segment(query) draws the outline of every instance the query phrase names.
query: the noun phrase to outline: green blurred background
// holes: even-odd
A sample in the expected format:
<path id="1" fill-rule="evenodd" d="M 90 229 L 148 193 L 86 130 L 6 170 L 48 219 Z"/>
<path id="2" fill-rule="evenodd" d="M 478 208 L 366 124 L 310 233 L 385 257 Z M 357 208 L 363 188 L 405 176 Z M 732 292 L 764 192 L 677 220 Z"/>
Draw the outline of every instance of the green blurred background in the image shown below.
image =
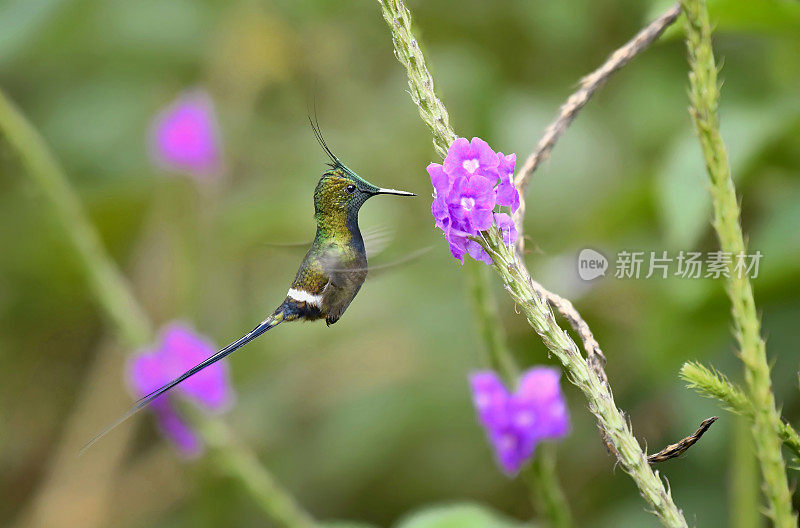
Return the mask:
<path id="1" fill-rule="evenodd" d="M 375 1 L 3 0 L 0 4 L 0 85 L 39 129 L 66 171 L 107 245 L 156 324 L 183 319 L 222 345 L 249 329 L 282 299 L 303 252 L 269 245 L 313 238 L 311 193 L 325 161 L 305 118 L 314 103 L 328 143 L 346 163 L 375 184 L 418 192 L 414 201 L 378 197 L 362 209 L 361 227 L 391 226 L 396 237 L 373 264 L 387 263 L 421 247 L 433 245 L 431 253 L 404 266 L 374 274 L 338 325 L 286 325 L 234 355 L 231 364 L 239 402 L 226 418 L 231 427 L 315 517 L 391 526 L 413 512 L 443 504 L 480 503 L 510 518 L 527 519 L 534 513 L 525 486 L 500 475 L 473 415 L 465 374 L 483 366 L 483 352 L 463 272 L 432 225 L 426 164 L 435 159 L 428 132 L 405 92 L 406 79 Z M 676 373 L 687 359 L 701 359 L 740 379 L 727 302 L 720 280 L 601 279 L 583 284 L 575 273 L 575 255 L 586 246 L 612 256 L 619 251 L 716 250 L 701 160 L 687 111 L 687 68 L 680 30 L 674 29 L 610 81 L 581 114 L 532 182 L 528 198 L 529 267 L 540 282 L 571 299 L 589 322 L 608 357 L 607 369 L 619 405 L 628 412 L 636 435 L 654 451 L 691 432 L 707 415 L 722 418 L 688 455 L 660 467 L 688 520 L 702 526 L 727 526 L 738 505 L 730 496 L 736 473 L 748 473 L 746 437 L 733 417 L 684 388 Z M 79 460 L 76 447 L 130 404 L 122 377 L 123 353 L 92 296 L 63 232 L 5 140 L 0 141 L 0 526 L 32 526 L 41 514 L 49 526 L 270 526 L 247 494 L 203 461 L 183 462 L 144 418 L 126 424 Z M 711 0 L 724 82 L 721 114 L 751 247 L 765 254 L 755 286 L 779 401 L 789 421 L 800 419 L 798 324 L 800 303 L 800 5 L 794 1 Z M 495 148 L 524 159 L 577 81 L 669 4 L 636 0 L 410 1 L 421 40 L 458 134 L 483 137 Z M 558 446 L 560 476 L 579 526 L 657 526 L 630 481 L 606 453 L 580 393 L 565 384 L 573 420 L 573 434 Z M 209 90 L 221 121 L 226 171 L 220 182 L 206 186 L 153 169 L 147 157 L 146 133 L 151 118 L 186 88 Z M 524 364 L 549 363 L 545 349 L 492 277 L 504 326 L 515 353 Z"/>

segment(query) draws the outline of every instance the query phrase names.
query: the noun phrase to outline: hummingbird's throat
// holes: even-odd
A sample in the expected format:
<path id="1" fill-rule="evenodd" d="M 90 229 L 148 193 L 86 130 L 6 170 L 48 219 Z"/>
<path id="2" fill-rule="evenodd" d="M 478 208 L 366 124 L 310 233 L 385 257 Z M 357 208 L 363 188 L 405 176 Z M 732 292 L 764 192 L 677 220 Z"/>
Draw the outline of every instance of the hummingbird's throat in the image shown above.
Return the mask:
<path id="1" fill-rule="evenodd" d="M 318 236 L 328 239 L 335 239 L 343 243 L 350 243 L 356 235 L 360 237 L 358 226 L 358 210 L 335 209 L 321 214 L 317 214 L 317 222 Z"/>

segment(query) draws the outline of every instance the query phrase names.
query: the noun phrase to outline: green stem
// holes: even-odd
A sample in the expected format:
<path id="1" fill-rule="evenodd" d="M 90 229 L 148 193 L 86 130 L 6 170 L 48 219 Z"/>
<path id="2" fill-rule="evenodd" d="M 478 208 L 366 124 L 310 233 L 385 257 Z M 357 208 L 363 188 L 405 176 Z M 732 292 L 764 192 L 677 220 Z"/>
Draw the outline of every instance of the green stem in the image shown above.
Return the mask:
<path id="1" fill-rule="evenodd" d="M 509 387 L 513 387 L 519 378 L 520 368 L 506 345 L 495 300 L 489 291 L 488 269 L 480 263 L 468 262 L 465 266 L 471 286 L 474 308 L 487 352 L 487 362 L 491 368 L 501 374 Z M 521 478 L 530 491 L 534 504 L 549 526 L 557 528 L 569 528 L 572 524 L 570 509 L 556 474 L 555 446 L 544 444 L 537 449 L 531 466 L 522 472 Z"/>
<path id="2" fill-rule="evenodd" d="M 800 457 L 800 436 L 792 426 L 785 422 L 781 421 L 778 425 L 779 436 L 786 447 L 792 451 L 796 457 Z"/>
<path id="3" fill-rule="evenodd" d="M 567 379 L 582 391 L 588 402 L 590 411 L 595 415 L 608 447 L 614 454 L 623 470 L 631 476 L 643 497 L 651 506 L 653 512 L 666 527 L 688 527 L 685 518 L 674 502 L 667 488 L 648 463 L 644 452 L 633 434 L 626 416 L 617 408 L 610 387 L 602 381 L 581 354 L 578 347 L 566 331 L 558 325 L 546 299 L 540 296 L 532 285 L 532 280 L 525 266 L 520 263 L 514 250 L 504 245 L 499 230 L 490 230 L 482 241 L 493 260 L 495 269 L 503 279 L 509 293 L 547 348 L 562 364 L 567 374 Z"/>
<path id="4" fill-rule="evenodd" d="M 433 79 L 428 70 L 425 58 L 413 33 L 411 25 L 411 13 L 400 0 L 377 0 L 381 6 L 383 16 L 391 31 L 396 58 L 405 67 L 408 78 L 409 93 L 413 101 L 417 105 L 421 119 L 427 124 L 431 131 L 435 150 L 442 158 L 446 157 L 449 146 L 457 137 L 450 123 L 449 115 L 444 105 L 435 93 Z"/>
<path id="5" fill-rule="evenodd" d="M 379 1 L 383 16 L 390 28 L 397 58 L 407 71 L 409 91 L 413 101 L 417 105 L 421 118 L 431 129 L 434 148 L 439 155 L 444 158 L 450 145 L 457 137 L 450 123 L 449 114 L 440 99 L 435 95 L 433 79 L 428 70 L 425 58 L 412 31 L 410 13 L 400 1 Z M 488 276 L 480 266 L 471 263 L 466 266 L 472 291 L 475 308 L 481 332 L 487 347 L 490 366 L 500 372 L 509 384 L 515 383 L 520 370 L 513 356 L 507 348 L 502 331 L 502 324 L 498 315 L 496 305 L 491 293 Z M 556 490 L 559 485 L 557 479 L 552 479 L 549 486 Z M 568 511 L 564 515 L 569 516 Z M 558 492 L 563 495 L 559 488 Z"/>
<path id="6" fill-rule="evenodd" d="M 127 282 L 105 249 L 96 230 L 85 214 L 79 199 L 41 136 L 0 89 L 0 130 L 10 144 L 18 153 L 30 177 L 50 203 L 57 218 L 80 260 L 81 266 L 101 307 L 123 339 L 134 348 L 150 343 L 154 339 L 153 325 L 136 300 Z M 296 507 L 280 509 L 275 506 L 291 502 L 291 497 L 277 486 L 268 472 L 252 455 L 246 455 L 242 448 L 234 445 L 231 434 L 220 421 L 213 424 L 204 419 L 196 419 L 195 425 L 206 442 L 214 447 L 222 468 L 230 475 L 240 481 L 267 513 L 278 512 L 281 516 L 272 518 L 286 528 L 305 528 L 312 526 L 309 516 Z"/>
<path id="7" fill-rule="evenodd" d="M 713 226 L 719 238 L 721 250 L 733 256 L 747 254 L 739 218 L 740 212 L 724 143 L 720 134 L 718 109 L 719 91 L 716 66 L 711 43 L 711 26 L 704 0 L 681 0 L 686 19 L 686 38 L 690 68 L 690 112 L 696 128 L 710 181 L 710 189 L 714 210 Z M 731 269 L 725 286 L 731 300 L 735 332 L 740 348 L 739 356 L 744 365 L 747 394 L 753 406 L 752 432 L 756 454 L 760 464 L 767 504 L 767 514 L 777 526 L 784 528 L 797 527 L 797 519 L 792 510 L 791 497 L 782 454 L 778 426 L 780 417 L 775 403 L 764 342 L 760 334 L 760 322 L 755 305 L 752 287 L 746 273 L 739 273 Z"/>
<path id="8" fill-rule="evenodd" d="M 748 421 L 742 417 L 736 417 L 733 424 L 732 450 L 729 457 L 731 461 L 729 465 L 731 473 L 729 495 L 729 525 L 733 528 L 755 528 L 760 526 L 764 523 L 759 510 L 760 497 L 757 484 L 759 480 L 758 465 L 753 451 L 752 438 L 750 434 Z"/>
<path id="9" fill-rule="evenodd" d="M 718 400 L 728 411 L 747 417 L 751 422 L 754 418 L 754 408 L 742 389 L 728 380 L 724 375 L 712 368 L 708 368 L 698 362 L 687 362 L 681 367 L 680 376 L 689 383 L 688 387 L 697 391 L 700 395 Z M 792 426 L 778 418 L 774 425 L 783 444 L 800 458 L 800 436 Z"/>
<path id="10" fill-rule="evenodd" d="M 633 479 L 643 496 L 664 525 L 670 527 L 686 527 L 687 523 L 660 479 L 647 462 L 645 454 L 633 435 L 625 416 L 616 406 L 611 392 L 590 368 L 572 339 L 557 323 L 545 299 L 541 298 L 532 287 L 527 270 L 503 244 L 498 231 L 487 232 L 488 242 L 486 247 L 494 259 L 495 269 L 502 277 L 510 294 L 551 353 L 559 359 L 567 372 L 567 378 L 583 392 L 585 396 L 621 466 Z M 449 116 L 443 104 L 435 94 L 433 81 L 418 43 L 411 28 L 411 15 L 401 0 L 379 0 L 383 14 L 391 32 L 396 56 L 407 72 L 411 97 L 418 108 L 421 117 L 431 130 L 435 149 L 443 157 L 456 135 L 449 123 Z"/>
<path id="11" fill-rule="evenodd" d="M 265 514 L 281 526 L 296 528 L 312 528 L 316 525 L 313 520 L 298 504 L 291 495 L 281 488 L 268 471 L 263 468 L 254 454 L 248 449 L 235 442 L 229 429 L 220 420 L 204 419 L 197 422 L 204 439 L 212 451 L 211 455 L 220 467 L 224 468 L 228 474 L 235 475 L 256 501 Z"/>
<path id="12" fill-rule="evenodd" d="M 44 140 L 7 97 L 0 90 L 0 126 L 8 142 L 19 154 L 29 176 L 52 205 L 57 218 L 64 228 L 64 232 L 75 249 L 93 292 L 106 314 L 128 342 L 137 347 L 146 344 L 152 334 L 152 326 L 146 315 L 135 300 L 125 279 L 105 250 L 98 234 L 83 211 L 79 198 L 69 185 L 63 172 L 45 145 Z"/>
<path id="13" fill-rule="evenodd" d="M 487 362 L 492 369 L 500 373 L 508 384 L 511 388 L 517 381 L 520 369 L 510 351 L 507 347 L 502 329 L 502 324 L 497 311 L 496 301 L 490 291 L 490 286 L 485 267 L 475 262 L 468 262 L 465 266 L 471 288 L 474 309 L 482 337 L 487 350 Z"/>
<path id="14" fill-rule="evenodd" d="M 523 475 L 532 492 L 534 502 L 542 513 L 551 528 L 571 528 L 573 524 L 568 503 L 561 487 L 552 483 L 558 484 L 558 478 L 555 470 L 556 464 L 556 446 L 552 444 L 541 444 L 537 449 L 536 455 L 531 466 Z"/>

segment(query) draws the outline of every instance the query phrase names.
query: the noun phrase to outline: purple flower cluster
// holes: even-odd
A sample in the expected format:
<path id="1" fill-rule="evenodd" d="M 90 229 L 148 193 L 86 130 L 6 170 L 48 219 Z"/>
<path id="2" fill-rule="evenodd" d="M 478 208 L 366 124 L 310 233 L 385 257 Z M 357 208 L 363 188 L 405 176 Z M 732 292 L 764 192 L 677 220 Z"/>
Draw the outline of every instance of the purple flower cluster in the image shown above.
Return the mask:
<path id="1" fill-rule="evenodd" d="M 560 372 L 556 369 L 545 367 L 534 367 L 522 374 L 516 392 L 510 393 L 494 371 L 482 371 L 473 373 L 470 377 L 473 400 L 479 420 L 485 429 L 501 469 L 509 476 L 515 475 L 532 456 L 536 446 L 541 440 L 562 438 L 569 432 L 569 420 L 568 411 L 559 384 Z"/>
<path id="2" fill-rule="evenodd" d="M 221 142 L 219 137 L 217 121 L 211 97 L 205 91 L 193 90 L 182 94 L 154 118 L 150 132 L 150 151 L 152 159 L 157 165 L 169 170 L 184 173 L 199 181 L 203 181 L 213 179 L 221 175 Z"/>
<path id="3" fill-rule="evenodd" d="M 173 323 L 163 331 L 160 341 L 154 350 L 143 350 L 129 362 L 127 372 L 130 385 L 138 398 L 142 397 L 169 382 L 216 352 L 212 343 L 183 325 Z M 170 392 L 155 399 L 149 408 L 155 413 L 160 429 L 185 456 L 196 456 L 202 452 L 202 443 L 191 427 L 182 420 L 170 398 L 180 394 L 210 410 L 221 411 L 229 407 L 235 398 L 230 383 L 228 369 L 223 360 L 210 366 L 184 381 Z"/>
<path id="4" fill-rule="evenodd" d="M 463 264 L 464 255 L 468 254 L 474 259 L 491 265 L 491 259 L 479 243 L 469 239 L 496 224 L 502 231 L 505 244 L 510 245 L 516 241 L 517 233 L 509 213 L 495 212 L 495 206 L 507 206 L 512 214 L 520 207 L 519 194 L 513 183 L 513 175 L 516 158 L 515 154 L 507 155 L 493 151 L 486 141 L 476 137 L 469 141 L 464 138 L 458 138 L 451 145 L 443 164 L 431 163 L 427 168 L 434 190 L 432 210 L 436 226 L 444 232 L 453 256 Z"/>

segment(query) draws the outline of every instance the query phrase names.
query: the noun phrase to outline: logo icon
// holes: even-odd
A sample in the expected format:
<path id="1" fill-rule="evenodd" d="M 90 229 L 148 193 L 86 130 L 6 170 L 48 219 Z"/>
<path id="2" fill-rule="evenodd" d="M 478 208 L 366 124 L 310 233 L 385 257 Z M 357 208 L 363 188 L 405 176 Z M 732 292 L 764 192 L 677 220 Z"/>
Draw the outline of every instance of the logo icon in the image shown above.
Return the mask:
<path id="1" fill-rule="evenodd" d="M 578 274 L 581 279 L 585 281 L 590 281 L 596 279 L 597 277 L 604 276 L 609 266 L 607 258 L 599 252 L 589 248 L 582 249 L 578 256 Z"/>

